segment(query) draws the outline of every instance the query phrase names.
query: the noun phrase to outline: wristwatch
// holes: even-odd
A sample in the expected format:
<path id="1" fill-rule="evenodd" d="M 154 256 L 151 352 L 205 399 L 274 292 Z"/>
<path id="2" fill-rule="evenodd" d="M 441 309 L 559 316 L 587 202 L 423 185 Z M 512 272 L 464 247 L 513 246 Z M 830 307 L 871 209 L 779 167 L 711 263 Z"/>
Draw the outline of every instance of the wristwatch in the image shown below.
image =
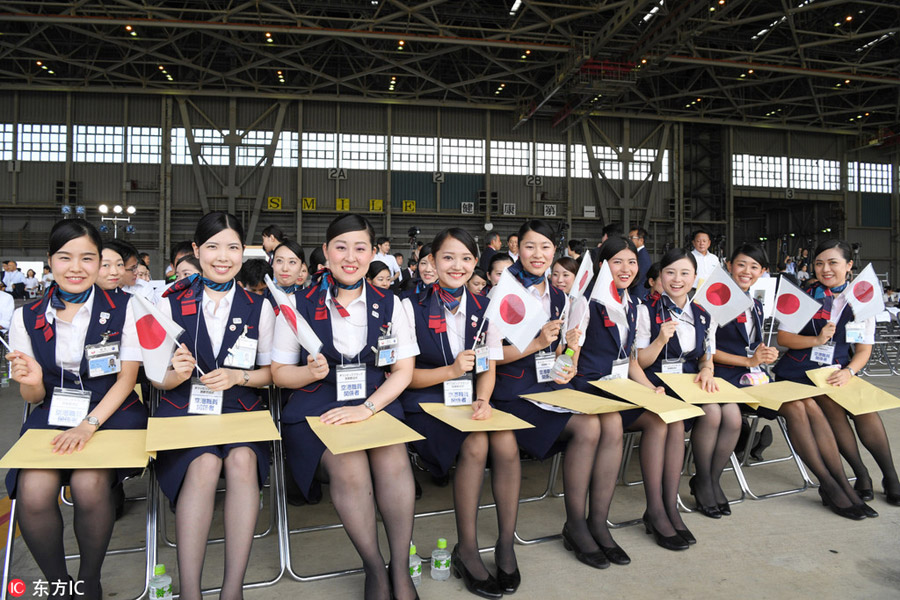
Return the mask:
<path id="1" fill-rule="evenodd" d="M 366 400 L 363 405 L 365 407 L 371 411 L 373 415 L 374 416 L 377 412 L 377 410 L 375 406 L 372 402 L 371 400 Z"/>
<path id="2" fill-rule="evenodd" d="M 93 416 L 86 416 L 83 420 L 83 422 L 87 422 L 88 424 L 93 426 L 99 429 L 100 424 L 99 419 Z"/>
<path id="3" fill-rule="evenodd" d="M 245 369 L 243 372 L 242 370 L 243 381 L 243 385 L 245 385 L 246 386 L 249 382 L 250 377 L 248 372 Z"/>
<path id="4" fill-rule="evenodd" d="M 852 368 L 848 366 L 846 369 L 847 369 L 851 376 L 855 376 L 856 374 L 856 373 Z"/>

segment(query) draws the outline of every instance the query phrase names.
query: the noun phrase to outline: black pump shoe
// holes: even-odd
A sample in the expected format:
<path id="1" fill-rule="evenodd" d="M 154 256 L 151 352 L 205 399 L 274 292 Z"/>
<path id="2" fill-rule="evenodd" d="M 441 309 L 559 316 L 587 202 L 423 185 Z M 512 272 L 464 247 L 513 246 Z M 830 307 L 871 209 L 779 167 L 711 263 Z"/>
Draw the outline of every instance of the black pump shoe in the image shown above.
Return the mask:
<path id="1" fill-rule="evenodd" d="M 866 515 L 862 512 L 861 507 L 854 505 L 848 507 L 842 508 L 837 507 L 829 496 L 819 487 L 819 494 L 821 498 L 823 506 L 827 506 L 830 510 L 839 516 L 853 520 L 862 520 L 866 518 Z"/>
<path id="2" fill-rule="evenodd" d="M 886 484 L 886 479 L 883 479 L 882 482 L 886 497 L 886 501 L 890 504 L 894 506 L 900 506 L 900 493 L 888 492 Z"/>
<path id="3" fill-rule="evenodd" d="M 598 544 L 601 550 L 609 561 L 610 563 L 623 566 L 631 563 L 631 559 L 625 551 L 621 547 L 616 544 L 612 547 L 608 547 Z"/>
<path id="4" fill-rule="evenodd" d="M 608 568 L 610 563 L 602 549 L 592 552 L 585 552 L 579 549 L 575 542 L 571 538 L 566 524 L 562 531 L 563 544 L 566 550 L 573 551 L 577 559 L 581 562 L 597 569 L 603 569 Z"/>
<path id="5" fill-rule="evenodd" d="M 730 508 L 730 503 L 726 501 L 725 503 L 719 504 L 718 503 L 717 507 L 722 516 L 729 516 L 733 513 Z"/>
<path id="6" fill-rule="evenodd" d="M 675 531 L 687 544 L 692 545 L 697 543 L 697 541 L 693 534 L 687 528 L 683 529 L 677 529 L 676 527 Z"/>
<path id="7" fill-rule="evenodd" d="M 462 579 L 465 586 L 469 592 L 484 598 L 492 600 L 502 598 L 503 593 L 496 579 L 490 574 L 487 579 L 480 580 L 475 578 L 468 570 L 465 566 L 458 552 L 458 544 L 453 549 L 451 555 L 451 572 L 457 579 Z"/>
<path id="8" fill-rule="evenodd" d="M 695 510 L 701 514 L 710 518 L 719 519 L 723 516 L 717 505 L 707 506 L 702 504 L 696 494 L 695 489 L 695 477 L 691 477 L 689 480 L 689 486 L 691 493 L 694 497 L 696 505 Z"/>
<path id="9" fill-rule="evenodd" d="M 868 487 L 864 487 L 860 486 L 860 480 L 859 477 L 854 485 L 854 490 L 859 497 L 863 502 L 867 502 L 874 499 L 874 491 L 870 482 Z"/>
<path id="10" fill-rule="evenodd" d="M 646 513 L 641 517 L 647 534 L 653 536 L 657 544 L 665 549 L 675 551 L 688 549 L 689 543 L 676 531 L 676 535 L 672 536 L 663 536 L 651 523 Z"/>
<path id="11" fill-rule="evenodd" d="M 497 574 L 496 579 L 500 588 L 504 594 L 511 594 L 515 593 L 521 583 L 521 575 L 518 566 L 513 572 L 509 573 L 503 571 L 501 567 L 497 563 Z M 497 549 L 495 545 L 494 552 L 496 558 Z"/>

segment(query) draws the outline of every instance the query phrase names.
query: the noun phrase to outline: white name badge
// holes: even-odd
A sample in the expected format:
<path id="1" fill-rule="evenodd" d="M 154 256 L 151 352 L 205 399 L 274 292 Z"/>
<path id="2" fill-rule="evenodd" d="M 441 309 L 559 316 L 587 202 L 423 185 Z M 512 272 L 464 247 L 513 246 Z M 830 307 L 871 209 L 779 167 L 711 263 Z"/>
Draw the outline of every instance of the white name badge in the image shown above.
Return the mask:
<path id="1" fill-rule="evenodd" d="M 662 373 L 667 374 L 671 373 L 674 374 L 683 374 L 683 361 L 680 359 L 664 359 L 661 364 Z"/>
<path id="2" fill-rule="evenodd" d="M 848 322 L 845 328 L 845 342 L 854 344 L 859 343 L 864 343 L 865 329 L 865 322 Z"/>
<path id="3" fill-rule="evenodd" d="M 85 353 L 88 364 L 89 372 L 89 378 L 93 378 L 118 373 L 121 371 L 121 365 L 119 357 L 119 342 L 112 342 L 85 346 Z"/>
<path id="4" fill-rule="evenodd" d="M 448 406 L 458 406 L 471 405 L 473 401 L 473 382 L 471 374 L 467 373 L 457 378 L 443 382 L 444 405 Z"/>
<path id="5" fill-rule="evenodd" d="M 384 367 L 392 365 L 397 362 L 396 353 L 396 349 L 398 342 L 397 336 L 393 336 L 387 337 L 383 336 L 378 338 L 377 347 L 376 366 L 379 367 Z"/>
<path id="6" fill-rule="evenodd" d="M 603 378 L 608 380 L 621 379 L 628 379 L 629 365 L 630 361 L 627 359 L 620 359 L 613 361 L 610 374 Z"/>
<path id="7" fill-rule="evenodd" d="M 238 369 L 253 369 L 255 365 L 258 345 L 258 340 L 241 335 L 232 347 L 228 349 L 228 353 L 223 362 L 223 366 Z"/>
<path id="8" fill-rule="evenodd" d="M 489 370 L 489 350 L 487 346 L 483 344 L 474 346 L 475 358 L 475 373 L 478 374 L 485 372 Z"/>
<path id="9" fill-rule="evenodd" d="M 192 378 L 190 400 L 188 410 L 189 414 L 206 415 L 220 415 L 222 412 L 223 400 L 223 392 L 213 390 L 204 384 L 197 378 Z"/>
<path id="10" fill-rule="evenodd" d="M 553 381 L 552 370 L 556 360 L 556 356 L 554 352 L 542 351 L 535 354 L 535 366 L 537 374 L 537 382 L 548 382 Z"/>
<path id="11" fill-rule="evenodd" d="M 363 399 L 366 397 L 366 365 L 356 364 L 336 366 L 337 402 L 344 402 L 352 400 Z"/>
<path id="12" fill-rule="evenodd" d="M 813 347 L 811 353 L 811 361 L 825 365 L 829 365 L 833 364 L 834 360 L 835 346 L 831 344 L 824 344 L 824 345 Z"/>
<path id="13" fill-rule="evenodd" d="M 74 427 L 80 424 L 87 415 L 90 407 L 91 392 L 82 390 L 54 387 L 51 398 L 50 411 L 47 424 L 57 427 Z"/>

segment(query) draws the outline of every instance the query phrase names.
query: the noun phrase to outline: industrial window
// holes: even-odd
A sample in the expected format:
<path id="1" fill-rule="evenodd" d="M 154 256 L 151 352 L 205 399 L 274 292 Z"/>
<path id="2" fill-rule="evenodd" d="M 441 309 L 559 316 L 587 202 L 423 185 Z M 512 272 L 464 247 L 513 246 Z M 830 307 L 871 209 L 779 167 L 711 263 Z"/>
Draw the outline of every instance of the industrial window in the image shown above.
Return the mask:
<path id="1" fill-rule="evenodd" d="M 566 177 L 566 144 L 537 143 L 535 149 L 535 161 L 536 165 L 535 174 L 540 176 L 555 177 Z"/>
<path id="2" fill-rule="evenodd" d="M 337 166 L 336 155 L 336 134 L 324 133 L 304 132 L 302 135 L 302 168 L 334 168 Z"/>
<path id="3" fill-rule="evenodd" d="M 658 153 L 656 149 L 633 149 L 633 157 L 629 172 L 629 179 L 633 181 L 641 181 L 649 178 Z M 662 160 L 660 160 L 658 182 L 665 182 L 669 181 L 669 159 L 668 150 L 664 150 Z"/>
<path id="4" fill-rule="evenodd" d="M 142 164 L 158 164 L 161 162 L 162 150 L 162 132 L 161 128 L 155 127 L 129 127 L 127 138 L 127 160 L 129 163 Z"/>
<path id="5" fill-rule="evenodd" d="M 75 146 L 74 161 L 79 162 L 112 163 L 122 163 L 124 153 L 124 127 L 110 126 L 76 125 L 74 140 Z"/>
<path id="6" fill-rule="evenodd" d="M 472 139 L 441 138 L 441 163 L 440 170 L 444 172 L 471 173 L 485 173 L 484 154 L 484 140 Z"/>
<path id="7" fill-rule="evenodd" d="M 356 169 L 382 170 L 386 168 L 386 137 L 381 135 L 340 134 L 340 162 L 338 166 L 342 168 Z"/>
<path id="8" fill-rule="evenodd" d="M 620 180 L 622 177 L 621 163 L 619 162 L 617 153 L 612 148 L 604 146 L 594 146 L 593 151 L 599 167 L 607 179 L 616 180 Z M 580 144 L 572 145 L 572 160 L 571 173 L 573 177 L 582 178 L 591 178 L 590 164 L 585 145 Z"/>
<path id="9" fill-rule="evenodd" d="M 411 171 L 432 172 L 436 170 L 436 153 L 437 143 L 436 138 L 426 137 L 393 136 L 391 140 L 391 169 L 399 171 Z"/>
<path id="10" fill-rule="evenodd" d="M 490 145 L 491 151 L 490 159 L 491 175 L 521 175 L 532 174 L 531 165 L 531 144 L 527 142 L 501 141 L 491 141 Z"/>
<path id="11" fill-rule="evenodd" d="M 737 186 L 785 188 L 787 183 L 786 172 L 787 158 L 782 156 L 773 156 L 738 154 L 732 156 L 733 184 Z"/>
<path id="12" fill-rule="evenodd" d="M 193 129 L 194 142 L 200 146 L 200 153 L 199 164 L 218 165 L 229 165 L 229 148 L 225 145 L 223 135 L 220 131 L 213 129 Z M 187 136 L 184 128 L 173 128 L 172 135 L 171 151 L 173 164 L 191 164 L 191 156 Z"/>
<path id="13" fill-rule="evenodd" d="M 263 163 L 266 149 L 271 142 L 274 135 L 274 131 L 256 130 L 247 132 L 243 136 L 241 145 L 237 147 L 237 166 L 252 166 Z M 272 164 L 276 167 L 297 167 L 295 147 L 296 132 L 281 131 L 277 142 Z"/>
<path id="14" fill-rule="evenodd" d="M 7 123 L 3 124 L 0 124 L 0 160 L 11 160 L 13 155 L 13 124 Z"/>
<path id="15" fill-rule="evenodd" d="M 891 183 L 892 173 L 890 164 L 874 163 L 864 163 L 852 162 L 848 164 L 848 191 L 855 192 L 884 193 L 887 194 L 892 193 L 892 185 Z"/>
<path id="16" fill-rule="evenodd" d="M 840 190 L 840 163 L 837 161 L 817 159 L 791 158 L 789 163 L 790 167 L 790 188 L 802 189 L 834 191 Z"/>
<path id="17" fill-rule="evenodd" d="M 19 140 L 18 159 L 26 161 L 59 162 L 66 162 L 66 138 L 67 130 L 65 125 L 35 124 L 19 124 Z"/>

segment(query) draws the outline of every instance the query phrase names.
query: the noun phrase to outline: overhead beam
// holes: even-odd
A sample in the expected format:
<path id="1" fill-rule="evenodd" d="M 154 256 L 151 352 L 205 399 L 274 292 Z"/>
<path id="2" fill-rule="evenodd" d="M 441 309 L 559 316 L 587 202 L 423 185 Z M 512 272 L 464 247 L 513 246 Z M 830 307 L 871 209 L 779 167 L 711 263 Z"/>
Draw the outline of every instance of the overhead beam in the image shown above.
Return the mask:
<path id="1" fill-rule="evenodd" d="M 854 81 L 862 81 L 876 83 L 889 83 L 900 86 L 900 78 L 892 77 L 857 74 L 845 71 L 834 71 L 755 62 L 673 55 L 655 57 L 664 61 L 685 64 L 727 67 L 746 70 L 750 69 L 807 76 L 820 77 L 836 79 L 850 79 Z"/>

